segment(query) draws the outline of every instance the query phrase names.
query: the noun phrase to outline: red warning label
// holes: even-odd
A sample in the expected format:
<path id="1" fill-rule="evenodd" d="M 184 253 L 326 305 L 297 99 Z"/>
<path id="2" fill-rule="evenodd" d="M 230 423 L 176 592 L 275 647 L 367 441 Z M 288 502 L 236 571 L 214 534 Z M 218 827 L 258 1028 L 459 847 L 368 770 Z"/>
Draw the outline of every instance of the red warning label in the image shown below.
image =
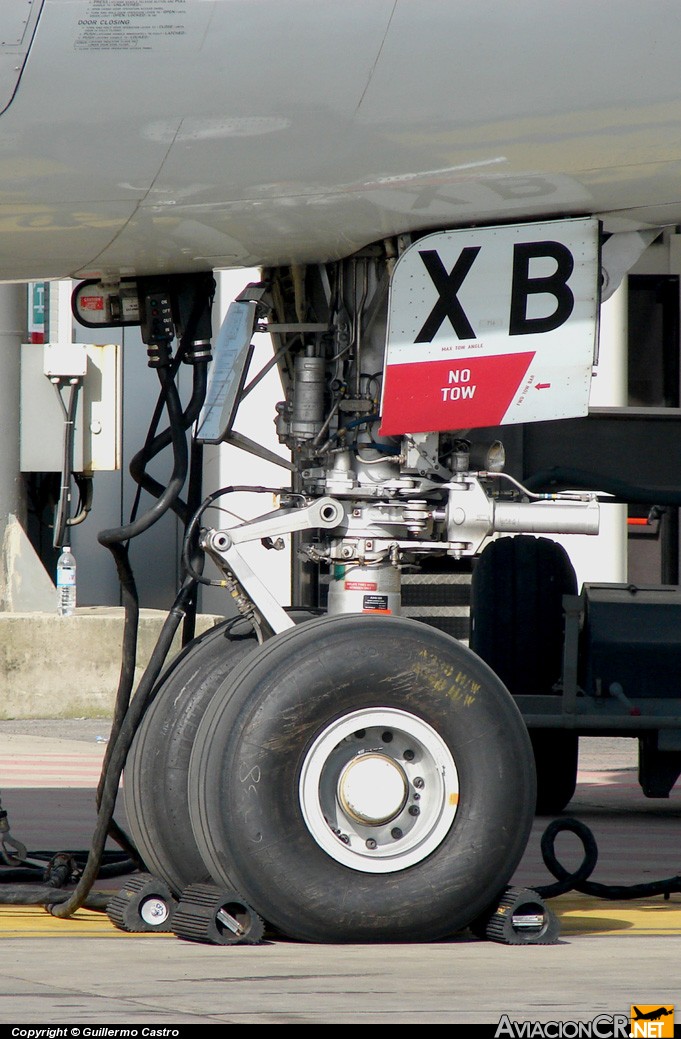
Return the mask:
<path id="1" fill-rule="evenodd" d="M 99 311 L 104 310 L 104 300 L 102 296 L 83 296 L 78 299 L 78 304 L 82 310 Z"/>
<path id="2" fill-rule="evenodd" d="M 527 372 L 536 353 L 526 352 L 472 358 L 459 362 L 446 359 L 401 364 L 394 363 L 386 365 L 381 435 L 398 435 L 409 432 L 419 432 L 500 425 Z"/>

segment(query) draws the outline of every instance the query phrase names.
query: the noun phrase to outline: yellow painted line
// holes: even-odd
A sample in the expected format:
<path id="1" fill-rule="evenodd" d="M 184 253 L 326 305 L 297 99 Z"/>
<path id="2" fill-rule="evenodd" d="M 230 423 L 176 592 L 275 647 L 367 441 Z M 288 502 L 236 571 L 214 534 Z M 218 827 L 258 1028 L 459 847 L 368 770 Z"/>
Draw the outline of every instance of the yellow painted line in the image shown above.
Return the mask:
<path id="1" fill-rule="evenodd" d="M 132 933 L 121 930 L 110 921 L 106 913 L 88 909 L 79 909 L 71 917 L 61 918 L 53 916 L 42 906 L 0 906 L 0 939 L 27 937 L 99 937 L 116 938 L 120 937 L 175 938 L 171 933 L 144 932 L 140 933 Z"/>
<path id="2" fill-rule="evenodd" d="M 638 899 L 630 901 L 611 901 L 570 893 L 547 901 L 547 905 L 560 920 L 561 936 L 578 935 L 681 935 L 681 902 L 678 895 L 673 895 L 666 901 L 660 896 L 650 899 Z"/>
<path id="3" fill-rule="evenodd" d="M 561 938 L 583 935 L 681 935 L 681 902 L 677 895 L 666 901 L 660 897 L 655 899 L 613 902 L 570 893 L 547 901 L 548 906 L 559 919 Z M 171 933 L 153 932 L 126 932 L 116 927 L 103 912 L 81 908 L 72 916 L 64 919 L 52 916 L 43 906 L 0 906 L 0 939 L 28 937 L 127 938 L 134 937 L 175 939 Z"/>

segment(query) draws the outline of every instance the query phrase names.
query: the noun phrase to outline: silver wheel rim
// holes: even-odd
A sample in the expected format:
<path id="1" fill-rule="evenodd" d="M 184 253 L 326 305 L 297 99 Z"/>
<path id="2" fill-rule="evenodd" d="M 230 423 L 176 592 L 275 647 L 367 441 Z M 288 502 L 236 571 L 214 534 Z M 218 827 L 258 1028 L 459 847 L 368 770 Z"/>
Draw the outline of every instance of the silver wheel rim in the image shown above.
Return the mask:
<path id="1" fill-rule="evenodd" d="M 458 773 L 445 741 L 430 725 L 411 713 L 391 708 L 372 708 L 356 711 L 332 722 L 317 738 L 305 757 L 299 783 L 299 800 L 306 826 L 317 844 L 337 862 L 364 873 L 392 873 L 412 867 L 434 852 L 449 831 L 457 811 L 459 796 Z"/>

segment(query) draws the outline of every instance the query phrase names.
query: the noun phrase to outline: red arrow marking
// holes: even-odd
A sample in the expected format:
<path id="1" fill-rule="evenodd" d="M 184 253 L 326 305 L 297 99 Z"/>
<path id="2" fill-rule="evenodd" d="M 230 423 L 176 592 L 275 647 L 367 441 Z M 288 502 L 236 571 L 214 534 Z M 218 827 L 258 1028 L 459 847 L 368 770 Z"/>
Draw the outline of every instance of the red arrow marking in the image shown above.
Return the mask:
<path id="1" fill-rule="evenodd" d="M 539 390 L 544 389 L 550 388 L 551 384 L 550 383 L 542 384 L 540 383 L 535 385 L 535 388 Z"/>

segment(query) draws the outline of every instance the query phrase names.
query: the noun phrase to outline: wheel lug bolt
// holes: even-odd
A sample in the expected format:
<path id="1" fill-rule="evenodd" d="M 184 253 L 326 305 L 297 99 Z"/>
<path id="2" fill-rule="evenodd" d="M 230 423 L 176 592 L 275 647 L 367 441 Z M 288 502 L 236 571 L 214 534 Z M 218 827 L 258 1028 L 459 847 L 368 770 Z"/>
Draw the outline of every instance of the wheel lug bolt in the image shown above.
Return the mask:
<path id="1" fill-rule="evenodd" d="M 410 749 L 406 749 L 403 755 L 404 759 L 408 761 L 412 761 L 415 756 L 414 751 Z"/>
<path id="2" fill-rule="evenodd" d="M 396 827 L 391 830 L 391 836 L 396 840 L 400 839 L 403 835 L 402 829 Z"/>
<path id="3" fill-rule="evenodd" d="M 377 843 L 375 839 L 371 838 L 370 838 L 365 841 L 366 846 L 369 850 L 373 850 L 377 847 Z"/>
<path id="4" fill-rule="evenodd" d="M 420 796 L 422 796 L 417 792 L 416 791 L 413 795 L 413 799 L 416 801 L 420 800 Z"/>
<path id="5" fill-rule="evenodd" d="M 413 784 L 416 789 L 422 789 L 425 785 L 425 780 L 421 777 L 415 777 Z"/>
<path id="6" fill-rule="evenodd" d="M 388 743 L 392 742 L 393 738 L 393 733 L 389 731 L 385 731 L 382 735 L 383 742 Z"/>
<path id="7" fill-rule="evenodd" d="M 342 832 L 339 836 L 340 841 L 345 844 L 349 844 L 350 842 L 349 836 L 346 834 L 342 834 Z"/>
<path id="8" fill-rule="evenodd" d="M 410 815 L 414 816 L 418 816 L 420 813 L 420 808 L 416 805 L 411 805 L 408 810 Z"/>

